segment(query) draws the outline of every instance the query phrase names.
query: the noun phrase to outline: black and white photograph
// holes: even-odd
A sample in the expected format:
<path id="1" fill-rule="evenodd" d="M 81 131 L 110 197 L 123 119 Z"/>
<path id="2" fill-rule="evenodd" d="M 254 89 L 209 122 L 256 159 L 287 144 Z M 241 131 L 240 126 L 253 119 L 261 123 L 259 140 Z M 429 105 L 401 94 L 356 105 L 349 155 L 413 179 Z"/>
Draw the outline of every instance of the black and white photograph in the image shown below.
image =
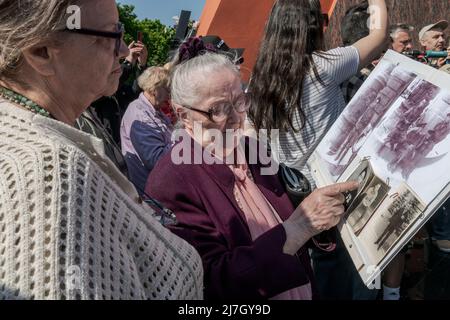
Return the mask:
<path id="1" fill-rule="evenodd" d="M 363 243 L 369 255 L 373 257 L 373 262 L 379 262 L 381 258 L 387 255 L 408 229 L 417 219 L 424 218 L 424 214 L 426 206 L 410 188 L 405 184 L 403 184 L 387 197 L 383 204 L 367 225 L 367 228 L 360 235 L 359 240 Z"/>
<path id="2" fill-rule="evenodd" d="M 383 180 L 376 176 L 368 160 L 364 160 L 352 175 L 350 176 L 349 181 L 358 181 L 360 184 L 358 190 L 355 191 L 347 195 L 347 202 L 348 208 L 346 214 L 346 218 L 345 222 L 349 225 L 356 236 L 358 236 L 388 193 L 390 188 Z"/>

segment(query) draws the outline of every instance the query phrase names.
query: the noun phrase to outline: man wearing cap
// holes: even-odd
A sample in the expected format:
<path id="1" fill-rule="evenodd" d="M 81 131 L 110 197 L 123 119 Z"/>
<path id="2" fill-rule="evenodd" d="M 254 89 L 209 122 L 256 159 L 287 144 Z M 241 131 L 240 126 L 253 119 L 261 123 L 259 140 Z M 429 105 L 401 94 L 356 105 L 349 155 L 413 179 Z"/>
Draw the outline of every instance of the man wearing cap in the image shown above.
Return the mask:
<path id="1" fill-rule="evenodd" d="M 448 28 L 449 24 L 447 20 L 442 20 L 437 23 L 425 26 L 419 33 L 419 39 L 421 43 L 425 50 L 438 51 L 443 51 L 447 50 L 449 54 L 447 58 L 431 59 L 434 60 L 431 64 L 434 68 L 435 67 L 439 68 L 445 65 L 447 59 L 450 59 L 450 47 L 447 49 L 446 44 L 447 40 L 444 31 Z"/>
<path id="2" fill-rule="evenodd" d="M 447 281 L 442 281 L 442 275 L 447 273 L 446 266 L 442 266 L 442 261 L 449 258 L 450 250 L 450 199 L 447 199 L 443 206 L 439 208 L 437 212 L 432 217 L 427 225 L 428 232 L 433 244 L 429 250 L 428 263 L 428 268 L 433 271 L 428 274 L 425 281 L 425 299 L 450 299 L 450 286 L 446 285 Z M 440 51 L 445 51 L 446 45 L 446 36 L 444 32 L 449 26 L 448 21 L 442 20 L 436 23 L 426 26 L 419 32 L 419 39 L 425 50 Z M 448 57 L 446 58 L 434 59 L 431 65 L 445 72 L 450 73 L 450 69 L 446 63 L 446 60 L 450 60 L 450 47 L 447 47 Z"/>

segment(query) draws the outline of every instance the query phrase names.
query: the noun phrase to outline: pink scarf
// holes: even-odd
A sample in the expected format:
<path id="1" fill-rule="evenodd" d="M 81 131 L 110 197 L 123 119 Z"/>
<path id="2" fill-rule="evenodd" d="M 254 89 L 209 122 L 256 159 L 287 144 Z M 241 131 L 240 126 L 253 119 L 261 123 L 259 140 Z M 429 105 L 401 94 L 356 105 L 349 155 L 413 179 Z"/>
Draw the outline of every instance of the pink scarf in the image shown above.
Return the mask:
<path id="1" fill-rule="evenodd" d="M 257 239 L 261 235 L 282 222 L 278 214 L 254 182 L 248 169 L 247 163 L 242 165 L 237 165 L 229 166 L 236 178 L 234 193 L 236 200 L 244 214 L 253 240 Z M 312 295 L 311 284 L 307 284 L 284 292 L 272 298 L 272 300 L 312 300 Z M 241 160 L 245 158 L 240 148 L 236 148 L 239 161 L 236 163 L 246 163 Z"/>

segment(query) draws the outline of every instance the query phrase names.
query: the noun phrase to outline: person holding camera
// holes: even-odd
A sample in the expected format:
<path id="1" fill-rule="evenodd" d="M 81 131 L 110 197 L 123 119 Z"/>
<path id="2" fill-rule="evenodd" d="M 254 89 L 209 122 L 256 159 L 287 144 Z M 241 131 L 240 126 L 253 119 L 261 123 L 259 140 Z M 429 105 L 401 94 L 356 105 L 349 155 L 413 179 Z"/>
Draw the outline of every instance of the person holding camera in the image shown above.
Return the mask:
<path id="1" fill-rule="evenodd" d="M 130 53 L 122 63 L 122 69 L 123 73 L 119 88 L 115 95 L 119 106 L 119 116 L 120 114 L 119 124 L 129 104 L 133 101 L 137 99 L 142 91 L 139 86 L 137 80 L 148 67 L 147 60 L 148 62 L 148 50 L 145 44 L 140 40 L 132 42 L 129 46 Z M 114 138 L 118 138 L 117 128 L 114 129 Z M 142 37 L 138 32 L 138 40 Z M 119 137 L 120 139 L 120 132 Z"/>
<path id="2" fill-rule="evenodd" d="M 147 66 L 148 51 L 145 45 L 145 44 L 140 41 L 135 42 L 134 40 L 129 46 L 130 53 L 124 62 L 127 65 L 134 67 L 136 66 L 141 70 L 145 69 Z"/>

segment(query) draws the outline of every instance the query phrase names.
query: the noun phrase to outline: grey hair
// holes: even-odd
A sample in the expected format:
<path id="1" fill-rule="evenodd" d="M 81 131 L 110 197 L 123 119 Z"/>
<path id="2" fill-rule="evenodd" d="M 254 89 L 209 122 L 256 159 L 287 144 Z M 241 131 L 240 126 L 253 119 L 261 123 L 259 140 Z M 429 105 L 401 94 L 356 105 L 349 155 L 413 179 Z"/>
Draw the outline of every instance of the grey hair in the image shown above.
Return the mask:
<path id="1" fill-rule="evenodd" d="M 80 0 L 0 0 L 0 79 L 7 78 L 13 80 L 17 74 L 23 59 L 22 50 L 46 40 L 51 39 L 57 30 L 64 29 L 68 17 L 67 8 L 71 5 L 75 5 L 83 1 Z"/>
<path id="2" fill-rule="evenodd" d="M 225 55 L 214 53 L 206 53 L 186 61 L 175 67 L 172 74 L 171 85 L 171 94 L 172 102 L 181 105 L 195 106 L 198 101 L 202 98 L 205 91 L 206 83 L 210 75 L 224 70 L 228 70 L 239 76 L 239 71 L 236 65 Z"/>
<path id="3" fill-rule="evenodd" d="M 390 28 L 390 36 L 393 40 L 395 38 L 398 32 L 403 31 L 410 33 L 410 32 L 414 31 L 414 27 L 410 25 L 402 23 L 397 23 L 399 24 L 392 25 Z"/>

